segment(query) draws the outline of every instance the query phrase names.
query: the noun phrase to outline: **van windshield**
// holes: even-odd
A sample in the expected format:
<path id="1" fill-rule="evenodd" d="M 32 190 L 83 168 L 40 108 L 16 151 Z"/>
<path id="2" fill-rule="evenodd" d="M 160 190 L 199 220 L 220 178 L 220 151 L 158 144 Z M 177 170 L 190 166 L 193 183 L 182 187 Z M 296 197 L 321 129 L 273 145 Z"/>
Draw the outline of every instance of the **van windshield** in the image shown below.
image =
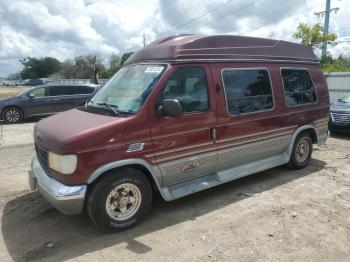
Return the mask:
<path id="1" fill-rule="evenodd" d="M 112 110 L 116 113 L 127 113 L 131 114 L 137 112 L 141 106 L 145 101 L 165 70 L 166 65 L 152 64 L 154 65 L 146 64 L 140 64 L 123 67 L 96 93 L 96 94 L 87 104 L 88 107 L 96 107 L 100 108 L 103 107 Z"/>

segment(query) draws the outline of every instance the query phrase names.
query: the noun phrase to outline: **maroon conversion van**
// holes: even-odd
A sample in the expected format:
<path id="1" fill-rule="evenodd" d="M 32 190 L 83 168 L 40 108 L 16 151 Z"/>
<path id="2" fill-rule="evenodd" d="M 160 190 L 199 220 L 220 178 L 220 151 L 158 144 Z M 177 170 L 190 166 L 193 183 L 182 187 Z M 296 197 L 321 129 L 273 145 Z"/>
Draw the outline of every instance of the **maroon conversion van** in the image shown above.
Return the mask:
<path id="1" fill-rule="evenodd" d="M 114 231 L 131 227 L 140 221 L 150 209 L 153 191 L 158 191 L 165 200 L 169 201 L 248 175 L 284 164 L 293 169 L 304 168 L 310 161 L 313 144 L 323 145 L 328 138 L 329 97 L 325 78 L 312 49 L 295 43 L 269 39 L 235 36 L 180 35 L 158 40 L 131 56 L 121 70 L 104 85 L 85 106 L 58 114 L 38 122 L 34 131 L 36 153 L 29 176 L 31 189 L 37 189 L 55 207 L 66 214 L 77 214 L 86 208 L 93 222 L 103 231 Z"/>

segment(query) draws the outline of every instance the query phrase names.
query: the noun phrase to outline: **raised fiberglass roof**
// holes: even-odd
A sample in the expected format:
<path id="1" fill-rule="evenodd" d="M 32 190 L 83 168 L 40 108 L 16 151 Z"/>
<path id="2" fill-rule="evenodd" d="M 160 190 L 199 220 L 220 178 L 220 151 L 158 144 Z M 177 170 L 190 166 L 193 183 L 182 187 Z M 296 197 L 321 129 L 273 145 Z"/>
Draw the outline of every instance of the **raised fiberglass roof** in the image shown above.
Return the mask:
<path id="1" fill-rule="evenodd" d="M 126 64 L 130 64 L 139 62 L 154 61 L 217 61 L 233 60 L 240 61 L 263 61 L 261 60 L 293 62 L 300 61 L 298 62 L 318 63 L 318 60 L 311 48 L 295 43 L 285 41 L 252 37 L 224 35 L 207 36 L 199 35 L 178 35 L 157 40 L 144 48 L 136 52 L 127 60 Z"/>

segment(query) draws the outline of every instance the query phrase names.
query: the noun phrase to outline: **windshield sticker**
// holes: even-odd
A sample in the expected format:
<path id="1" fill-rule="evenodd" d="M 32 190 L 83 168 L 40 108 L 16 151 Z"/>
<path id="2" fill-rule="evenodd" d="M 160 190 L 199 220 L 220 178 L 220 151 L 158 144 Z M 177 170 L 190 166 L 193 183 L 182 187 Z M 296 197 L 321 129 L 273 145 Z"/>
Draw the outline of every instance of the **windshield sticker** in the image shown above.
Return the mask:
<path id="1" fill-rule="evenodd" d="M 163 69 L 163 67 L 147 67 L 145 71 L 145 73 L 161 73 L 161 72 Z"/>

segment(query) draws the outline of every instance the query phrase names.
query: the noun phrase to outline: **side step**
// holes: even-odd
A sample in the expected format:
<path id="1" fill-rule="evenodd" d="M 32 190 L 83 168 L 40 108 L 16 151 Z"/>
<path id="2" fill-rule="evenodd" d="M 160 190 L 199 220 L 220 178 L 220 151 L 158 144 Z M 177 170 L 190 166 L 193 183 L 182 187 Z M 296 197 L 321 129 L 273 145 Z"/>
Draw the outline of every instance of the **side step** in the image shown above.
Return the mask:
<path id="1" fill-rule="evenodd" d="M 225 170 L 212 174 L 170 186 L 162 189 L 167 201 L 168 201 L 183 197 L 187 195 L 207 189 L 223 183 L 231 181 L 252 174 L 265 170 L 278 166 L 282 165 L 288 162 L 288 157 L 285 153 L 254 162 L 246 164 Z"/>

